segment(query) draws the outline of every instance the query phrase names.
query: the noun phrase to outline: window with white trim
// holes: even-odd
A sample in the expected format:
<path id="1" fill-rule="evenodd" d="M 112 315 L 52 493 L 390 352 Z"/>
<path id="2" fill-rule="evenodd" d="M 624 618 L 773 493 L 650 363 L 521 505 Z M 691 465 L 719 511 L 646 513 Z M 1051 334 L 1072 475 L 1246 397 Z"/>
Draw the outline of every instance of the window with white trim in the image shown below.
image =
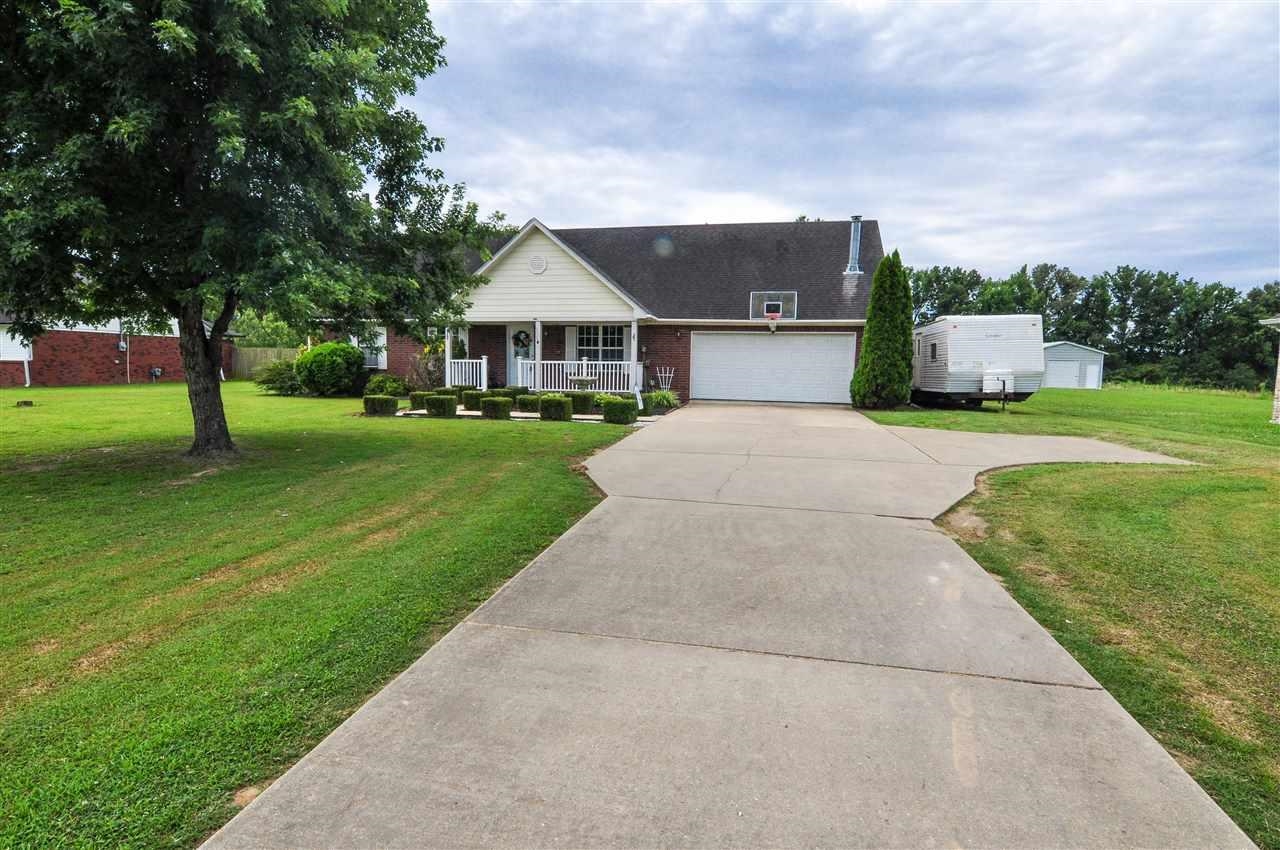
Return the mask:
<path id="1" fill-rule="evenodd" d="M 625 361 L 625 342 L 627 334 L 626 325 L 578 325 L 577 330 L 577 340 L 576 353 L 578 358 L 596 361 Z"/>

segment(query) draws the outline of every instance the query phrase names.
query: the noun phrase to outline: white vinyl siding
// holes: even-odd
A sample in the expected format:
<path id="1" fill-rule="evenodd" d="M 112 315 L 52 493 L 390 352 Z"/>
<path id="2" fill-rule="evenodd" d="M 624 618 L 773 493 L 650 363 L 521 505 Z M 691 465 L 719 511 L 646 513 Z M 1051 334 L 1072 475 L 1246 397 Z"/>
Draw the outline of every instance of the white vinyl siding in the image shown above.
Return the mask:
<path id="1" fill-rule="evenodd" d="M 694 332 L 691 341 L 691 397 L 699 399 L 833 403 L 848 404 L 849 388 L 855 364 L 856 335 L 852 333 L 734 333 Z"/>
<path id="2" fill-rule="evenodd" d="M 1013 379 L 1013 392 L 1032 393 L 1039 389 L 1043 378 L 1044 362 L 1041 317 L 1033 315 L 943 317 L 914 331 L 914 337 L 920 344 L 917 354 L 913 348 L 913 386 L 924 391 L 946 393 L 973 393 L 982 391 L 984 374 L 1009 373 Z"/>
<path id="3" fill-rule="evenodd" d="M 10 336 L 11 325 L 0 325 L 0 361 L 26 361 L 31 359 L 31 352 L 30 347 L 26 345 L 20 337 Z"/>
<path id="4" fill-rule="evenodd" d="M 1104 357 L 1103 352 L 1084 346 L 1064 342 L 1044 345 L 1045 375 L 1044 386 L 1058 388 L 1101 389 Z"/>
<path id="5" fill-rule="evenodd" d="M 469 323 L 505 322 L 537 318 L 560 322 L 579 320 L 601 322 L 628 322 L 637 314 L 633 307 L 600 280 L 578 260 L 564 251 L 542 233 L 536 230 L 529 233 L 484 274 L 491 281 L 472 292 L 472 306 L 465 312 Z M 540 275 L 530 271 L 530 259 L 541 256 L 546 262 L 546 268 Z"/>
<path id="6" fill-rule="evenodd" d="M 99 325 L 92 325 L 84 323 L 66 323 L 53 325 L 50 330 L 92 333 L 103 333 L 122 334 L 122 322 L 116 318 Z M 134 334 L 140 336 L 144 335 L 155 336 L 171 336 L 175 337 L 179 335 L 177 319 L 169 320 L 169 328 L 167 332 L 163 331 L 157 334 L 154 330 L 147 329 L 145 333 Z"/>

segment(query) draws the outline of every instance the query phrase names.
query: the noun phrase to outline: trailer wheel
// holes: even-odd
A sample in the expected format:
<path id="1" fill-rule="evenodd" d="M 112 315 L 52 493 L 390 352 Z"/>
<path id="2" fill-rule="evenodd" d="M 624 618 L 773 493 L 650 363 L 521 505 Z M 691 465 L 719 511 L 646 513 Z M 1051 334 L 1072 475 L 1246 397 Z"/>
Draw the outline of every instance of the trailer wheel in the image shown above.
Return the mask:
<path id="1" fill-rule="evenodd" d="M 983 399 L 966 399 L 963 403 L 966 409 L 974 410 L 981 409 L 983 405 Z"/>

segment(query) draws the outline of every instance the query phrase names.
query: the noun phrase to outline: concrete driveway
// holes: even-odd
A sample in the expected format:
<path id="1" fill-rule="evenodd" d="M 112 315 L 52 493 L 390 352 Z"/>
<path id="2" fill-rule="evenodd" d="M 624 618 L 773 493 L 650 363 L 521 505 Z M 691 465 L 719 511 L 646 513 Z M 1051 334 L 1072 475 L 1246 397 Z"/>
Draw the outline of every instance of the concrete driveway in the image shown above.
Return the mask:
<path id="1" fill-rule="evenodd" d="M 997 436 L 881 427 L 846 409 L 804 406 L 694 405 L 666 417 L 588 461 L 589 472 L 609 497 L 212 838 L 208 847 L 553 847 L 763 846 L 920 847 L 1250 847 L 1249 841 L 1147 733 L 962 550 L 928 521 L 968 492 L 978 471 L 992 466 L 1051 461 L 1174 462 L 1167 458 L 1082 439 Z"/>

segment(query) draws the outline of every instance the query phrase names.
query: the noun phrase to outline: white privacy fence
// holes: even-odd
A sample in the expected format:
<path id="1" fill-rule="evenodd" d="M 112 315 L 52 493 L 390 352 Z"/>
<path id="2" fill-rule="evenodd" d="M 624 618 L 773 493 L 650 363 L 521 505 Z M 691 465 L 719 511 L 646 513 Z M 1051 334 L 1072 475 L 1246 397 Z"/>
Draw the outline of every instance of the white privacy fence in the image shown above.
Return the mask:
<path id="1" fill-rule="evenodd" d="M 637 391 L 641 381 L 639 376 L 640 364 L 631 362 L 578 360 L 574 361 L 537 361 L 517 359 L 517 384 L 541 390 L 562 391 L 580 389 L 602 392 L 631 394 Z"/>
<path id="2" fill-rule="evenodd" d="M 452 359 L 448 361 L 446 381 L 448 386 L 474 386 L 482 390 L 488 390 L 487 373 L 487 355 L 477 359 Z"/>

